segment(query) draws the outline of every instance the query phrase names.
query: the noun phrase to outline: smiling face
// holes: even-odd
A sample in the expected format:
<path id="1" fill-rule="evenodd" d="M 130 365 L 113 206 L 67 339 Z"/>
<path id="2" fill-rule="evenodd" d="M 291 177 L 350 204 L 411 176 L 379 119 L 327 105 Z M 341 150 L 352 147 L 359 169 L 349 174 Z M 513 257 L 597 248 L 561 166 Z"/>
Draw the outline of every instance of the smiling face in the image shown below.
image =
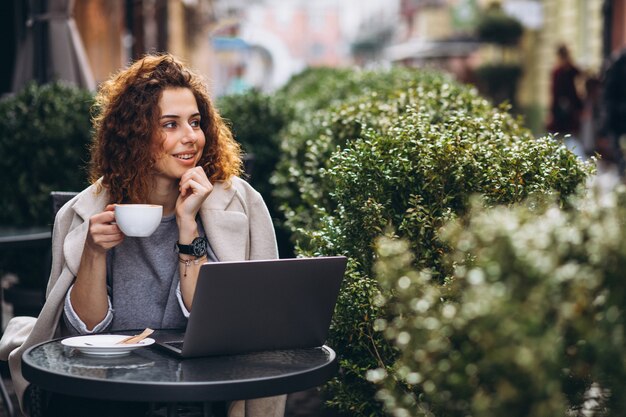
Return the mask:
<path id="1" fill-rule="evenodd" d="M 161 176 L 171 179 L 179 179 L 187 170 L 196 166 L 201 157 L 206 140 L 200 125 L 201 116 L 194 96 L 191 90 L 186 88 L 168 88 L 163 90 L 159 103 L 160 113 L 159 126 L 155 140 L 157 155 L 156 169 Z"/>

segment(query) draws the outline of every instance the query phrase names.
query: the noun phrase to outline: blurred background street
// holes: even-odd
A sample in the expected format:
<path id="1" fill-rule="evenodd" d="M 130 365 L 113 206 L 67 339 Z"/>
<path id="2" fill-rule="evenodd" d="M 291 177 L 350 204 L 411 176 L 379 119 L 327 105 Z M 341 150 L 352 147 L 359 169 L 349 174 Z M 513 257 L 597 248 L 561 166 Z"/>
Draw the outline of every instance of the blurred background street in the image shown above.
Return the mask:
<path id="1" fill-rule="evenodd" d="M 291 76 L 310 66 L 348 67 L 372 67 L 394 65 L 435 68 L 454 74 L 460 81 L 473 83 L 497 104 L 507 99 L 515 113 L 524 116 L 527 124 L 537 134 L 545 133 L 550 103 L 550 72 L 556 61 L 555 49 L 565 43 L 582 76 L 577 82 L 582 98 L 594 99 L 585 95 L 585 79 L 601 80 L 611 58 L 626 43 L 624 29 L 624 2 L 619 0 L 367 0 L 324 0 L 313 2 L 301 0 L 114 0 L 11 0 L 1 4 L 1 41 L 5 55 L 0 73 L 0 95 L 15 92 L 31 79 L 43 82 L 54 79 L 64 79 L 94 90 L 98 84 L 127 63 L 148 51 L 166 50 L 186 60 L 209 80 L 213 93 L 217 96 L 254 88 L 268 93 L 285 84 Z M 587 151 L 604 146 L 593 143 L 593 114 L 586 110 L 581 141 Z"/>
<path id="2" fill-rule="evenodd" d="M 551 131 L 563 137 L 569 131 L 549 129 L 554 96 L 552 74 L 557 61 L 557 47 L 565 46 L 578 73 L 575 82 L 580 105 L 576 131 L 566 143 L 583 157 L 599 152 L 608 162 L 617 159 L 611 140 L 600 128 L 605 118 L 600 110 L 602 84 L 611 61 L 626 43 L 624 0 L 325 0 L 310 2 L 299 0 L 80 0 L 10 0 L 0 4 L 0 39 L 5 55 L 0 71 L 0 95 L 15 93 L 31 80 L 41 83 L 61 79 L 94 91 L 99 83 L 131 61 L 150 51 L 168 51 L 183 59 L 205 76 L 215 97 L 253 89 L 268 93 L 280 88 L 294 75 L 309 67 L 348 67 L 377 68 L 395 65 L 437 69 L 451 74 L 460 81 L 473 84 L 496 105 L 506 101 L 514 114 L 522 116 L 526 126 L 539 136 Z"/>

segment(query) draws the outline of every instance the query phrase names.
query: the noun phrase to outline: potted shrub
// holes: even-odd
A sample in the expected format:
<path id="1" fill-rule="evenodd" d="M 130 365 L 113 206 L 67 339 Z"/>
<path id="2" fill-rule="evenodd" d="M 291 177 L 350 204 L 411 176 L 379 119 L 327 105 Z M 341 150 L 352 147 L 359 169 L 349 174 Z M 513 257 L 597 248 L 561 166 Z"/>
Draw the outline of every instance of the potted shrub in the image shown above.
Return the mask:
<path id="1" fill-rule="evenodd" d="M 472 88 L 460 85 L 443 75 L 426 72 L 394 69 L 352 74 L 359 88 L 345 99 L 334 101 L 328 108 L 301 114 L 284 131 L 283 158 L 275 175 L 277 198 L 282 199 L 286 217 L 297 244 L 297 253 L 305 255 L 347 255 L 350 262 L 334 317 L 329 343 L 339 353 L 341 368 L 340 376 L 326 386 L 330 404 L 352 416 L 381 415 L 381 405 L 374 397 L 377 388 L 365 377 L 370 370 L 379 369 L 396 378 L 396 358 L 400 351 L 376 330 L 378 321 L 392 319 L 387 306 L 379 302 L 380 287 L 373 274 L 375 240 L 391 226 L 395 235 L 405 238 L 414 256 L 412 266 L 418 269 L 429 268 L 433 280 L 442 286 L 448 282 L 453 270 L 442 260 L 450 248 L 439 236 L 439 227 L 467 212 L 472 194 L 484 195 L 484 205 L 513 204 L 533 194 L 554 193 L 563 201 L 582 184 L 593 169 L 555 141 L 547 137 L 537 139 L 503 108 L 494 108 Z"/>
<path id="2" fill-rule="evenodd" d="M 517 45 L 523 33 L 523 27 L 520 21 L 515 18 L 508 15 L 503 11 L 500 5 L 496 3 L 493 3 L 488 6 L 479 19 L 476 29 L 476 33 L 479 39 L 483 42 L 496 44 L 504 46 L 512 46 Z"/>
<path id="3" fill-rule="evenodd" d="M 388 319 L 378 323 L 378 328 L 400 351 L 392 374 L 381 369 L 370 372 L 370 379 L 382 384 L 378 396 L 392 415 L 501 416 L 624 415 L 626 400 L 622 394 L 626 386 L 624 315 L 626 288 L 623 283 L 623 272 L 626 265 L 625 237 L 626 191 L 622 188 L 607 197 L 593 194 L 582 197 L 565 206 L 555 201 L 532 199 L 522 205 L 485 210 L 477 204 L 467 219 L 448 225 L 442 236 L 452 249 L 448 261 L 455 264 L 447 289 L 435 281 L 429 271 L 415 269 L 408 242 L 395 239 L 380 239 L 378 247 L 379 260 L 375 268 L 390 314 Z"/>
<path id="4" fill-rule="evenodd" d="M 496 104 L 507 102 L 512 106 L 516 107 L 516 95 L 518 83 L 522 73 L 522 67 L 519 63 L 518 51 L 514 48 L 518 45 L 523 33 L 524 29 L 520 21 L 504 12 L 500 4 L 491 3 L 480 17 L 476 29 L 476 34 L 479 41 L 496 46 L 500 52 L 499 58 L 481 65 L 475 71 L 478 86 L 483 94 L 491 99 Z"/>

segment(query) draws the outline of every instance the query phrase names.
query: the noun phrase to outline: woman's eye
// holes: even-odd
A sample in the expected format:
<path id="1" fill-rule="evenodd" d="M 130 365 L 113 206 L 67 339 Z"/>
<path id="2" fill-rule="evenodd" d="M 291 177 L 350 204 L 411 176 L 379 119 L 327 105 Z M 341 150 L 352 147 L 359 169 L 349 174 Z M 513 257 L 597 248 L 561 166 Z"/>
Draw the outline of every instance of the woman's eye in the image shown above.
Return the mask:
<path id="1" fill-rule="evenodd" d="M 200 127 L 200 120 L 192 120 L 190 123 L 191 126 L 195 128 L 196 127 Z"/>
<path id="2" fill-rule="evenodd" d="M 176 126 L 176 122 L 174 121 L 170 121 L 163 124 L 164 129 L 165 128 L 175 128 Z"/>

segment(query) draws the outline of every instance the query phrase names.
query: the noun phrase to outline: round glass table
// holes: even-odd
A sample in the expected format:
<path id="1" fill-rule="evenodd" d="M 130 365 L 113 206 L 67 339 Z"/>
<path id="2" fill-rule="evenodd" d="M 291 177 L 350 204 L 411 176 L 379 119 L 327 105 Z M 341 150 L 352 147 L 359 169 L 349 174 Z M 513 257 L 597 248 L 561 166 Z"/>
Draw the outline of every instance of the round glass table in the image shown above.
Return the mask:
<path id="1" fill-rule="evenodd" d="M 327 346 L 315 348 L 259 352 L 235 355 L 182 359 L 161 351 L 153 346 L 137 349 L 122 357 L 90 357 L 61 344 L 61 338 L 33 346 L 24 353 L 22 360 L 23 375 L 30 382 L 46 390 L 68 395 L 109 400 L 160 402 L 203 402 L 259 398 L 301 391 L 321 385 L 334 376 L 338 368 L 336 353 Z M 153 337 L 158 340 L 159 335 L 157 331 Z"/>

